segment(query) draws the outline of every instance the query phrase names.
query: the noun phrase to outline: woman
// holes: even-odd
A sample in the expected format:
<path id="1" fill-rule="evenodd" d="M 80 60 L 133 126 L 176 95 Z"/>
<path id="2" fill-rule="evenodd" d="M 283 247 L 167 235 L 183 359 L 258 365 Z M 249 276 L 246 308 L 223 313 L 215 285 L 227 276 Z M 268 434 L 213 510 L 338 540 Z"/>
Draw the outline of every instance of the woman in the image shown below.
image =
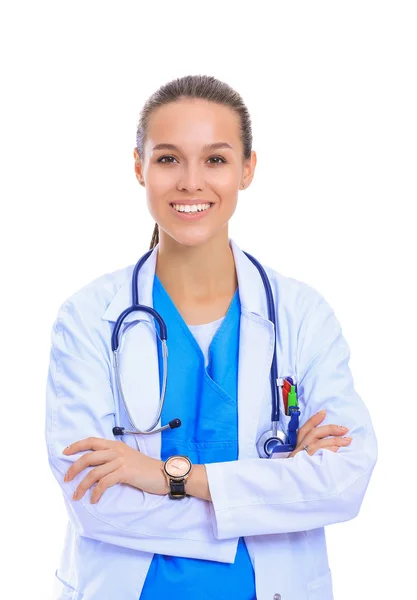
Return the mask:
<path id="1" fill-rule="evenodd" d="M 151 434 L 114 436 L 114 427 L 147 429 L 155 421 L 163 383 L 162 350 L 154 329 L 161 330 L 150 313 L 133 311 L 126 317 L 119 338 L 119 366 L 125 406 L 114 370 L 111 337 L 118 316 L 131 305 L 132 266 L 101 277 L 77 292 L 62 305 L 52 331 L 52 347 L 47 393 L 46 434 L 50 466 L 62 489 L 69 517 L 66 541 L 57 577 L 62 584 L 61 598 L 92 600 L 145 600 L 165 597 L 250 600 L 329 600 L 333 598 L 331 576 L 327 558 L 324 526 L 353 518 L 358 512 L 377 457 L 376 439 L 366 407 L 355 391 L 349 366 L 349 350 L 336 317 L 325 299 L 312 287 L 267 268 L 277 319 L 276 351 L 280 378 L 292 378 L 297 390 L 300 422 L 295 449 L 283 460 L 260 459 L 256 441 L 271 425 L 270 373 L 275 332 L 268 315 L 264 286 L 257 268 L 228 235 L 228 223 L 235 210 L 239 190 L 250 186 L 256 166 L 249 114 L 240 96 L 226 84 L 207 76 L 189 76 L 167 83 L 150 98 L 141 112 L 134 152 L 136 178 L 146 191 L 148 207 L 156 223 L 151 245 L 152 252 L 141 268 L 138 281 L 139 304 L 154 307 L 167 323 L 169 356 L 166 395 L 158 427 L 179 416 L 182 426 Z M 286 431 L 291 418 L 280 394 L 280 426 Z M 165 460 L 185 455 L 183 463 L 172 460 L 165 473 Z M 177 465 L 179 482 L 172 477 Z"/>

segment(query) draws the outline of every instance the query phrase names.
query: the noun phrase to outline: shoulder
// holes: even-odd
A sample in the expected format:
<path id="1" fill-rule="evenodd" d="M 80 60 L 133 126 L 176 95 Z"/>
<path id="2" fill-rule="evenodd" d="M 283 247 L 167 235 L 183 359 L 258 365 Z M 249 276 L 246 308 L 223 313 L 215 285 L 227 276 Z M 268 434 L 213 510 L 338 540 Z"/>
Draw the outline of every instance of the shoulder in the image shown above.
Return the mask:
<path id="1" fill-rule="evenodd" d="M 341 324 L 332 307 L 323 295 L 315 287 L 295 278 L 284 275 L 269 267 L 264 267 L 270 280 L 273 291 L 279 323 L 280 334 L 290 343 L 290 339 L 294 339 L 299 365 L 311 364 L 313 358 L 337 340 L 344 353 L 347 347 L 343 337 Z"/>
<path id="2" fill-rule="evenodd" d="M 297 313 L 301 319 L 308 318 L 310 314 L 319 308 L 320 306 L 325 305 L 330 308 L 324 296 L 313 286 L 293 277 L 287 276 L 268 266 L 263 266 L 266 272 L 270 281 L 276 303 L 280 307 L 292 313 Z"/>
<path id="3" fill-rule="evenodd" d="M 95 323 L 101 324 L 101 318 L 110 303 L 122 287 L 130 282 L 134 265 L 129 265 L 113 271 L 109 272 L 97 277 L 87 284 L 77 290 L 70 296 L 65 299 L 59 307 L 55 324 L 55 328 L 59 328 L 61 323 L 71 317 L 80 321 L 80 326 L 84 321 L 84 325 Z"/>

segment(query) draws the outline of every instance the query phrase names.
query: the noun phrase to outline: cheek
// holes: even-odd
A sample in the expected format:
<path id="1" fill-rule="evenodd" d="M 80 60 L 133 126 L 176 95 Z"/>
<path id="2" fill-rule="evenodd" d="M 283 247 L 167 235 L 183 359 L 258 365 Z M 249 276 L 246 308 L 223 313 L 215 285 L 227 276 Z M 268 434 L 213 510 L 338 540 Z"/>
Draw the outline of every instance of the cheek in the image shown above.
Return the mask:
<path id="1" fill-rule="evenodd" d="M 174 183 L 175 185 L 176 177 L 173 171 L 169 169 L 153 168 L 149 168 L 145 176 L 146 187 L 153 196 L 159 195 L 168 189 L 171 189 Z"/>
<path id="2" fill-rule="evenodd" d="M 150 169 L 145 177 L 146 184 L 145 189 L 146 198 L 148 209 L 153 218 L 159 215 L 161 207 L 164 203 L 165 198 L 169 198 L 174 184 L 176 183 L 172 181 L 172 175 L 168 175 L 166 172 Z"/>
<path id="3" fill-rule="evenodd" d="M 215 185 L 225 189 L 225 191 L 231 192 L 238 187 L 240 179 L 240 172 L 236 165 L 229 164 L 229 165 L 223 167 L 219 167 L 215 169 L 209 170 L 207 177 L 207 181 L 211 181 Z"/>
<path id="4" fill-rule="evenodd" d="M 229 208 L 235 208 L 238 200 L 239 184 L 239 179 L 236 177 L 228 175 L 230 176 L 223 180 L 219 180 L 214 188 L 219 197 L 221 204 L 225 205 Z"/>

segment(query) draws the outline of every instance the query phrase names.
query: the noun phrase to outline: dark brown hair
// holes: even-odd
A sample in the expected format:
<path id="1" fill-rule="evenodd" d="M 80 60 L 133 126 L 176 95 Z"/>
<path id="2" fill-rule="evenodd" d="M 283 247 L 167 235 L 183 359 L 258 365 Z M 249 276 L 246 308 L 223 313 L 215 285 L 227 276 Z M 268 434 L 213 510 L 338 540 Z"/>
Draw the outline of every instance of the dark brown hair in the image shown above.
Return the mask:
<path id="1" fill-rule="evenodd" d="M 250 115 L 247 108 L 239 94 L 227 84 L 212 76 L 202 75 L 189 75 L 171 81 L 163 85 L 149 97 L 141 111 L 137 128 L 136 145 L 141 160 L 143 160 L 144 150 L 149 121 L 153 111 L 162 106 L 186 98 L 203 99 L 230 107 L 238 115 L 240 123 L 240 132 L 244 150 L 244 159 L 250 158 L 252 149 L 252 132 Z M 150 245 L 150 249 L 154 248 L 159 242 L 159 232 L 158 223 L 155 226 Z"/>

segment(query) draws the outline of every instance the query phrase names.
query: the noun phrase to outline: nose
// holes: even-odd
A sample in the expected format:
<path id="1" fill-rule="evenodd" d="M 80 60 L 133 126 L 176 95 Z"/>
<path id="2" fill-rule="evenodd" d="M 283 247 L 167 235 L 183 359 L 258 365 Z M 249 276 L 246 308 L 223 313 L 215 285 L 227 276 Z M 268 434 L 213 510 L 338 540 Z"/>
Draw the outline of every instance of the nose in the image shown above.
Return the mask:
<path id="1" fill-rule="evenodd" d="M 204 173 L 203 171 L 204 167 L 196 162 L 188 162 L 186 165 L 185 163 L 181 166 L 180 175 L 177 184 L 177 188 L 180 190 L 186 190 L 189 192 L 193 192 L 199 190 L 203 190 L 205 183 Z"/>

